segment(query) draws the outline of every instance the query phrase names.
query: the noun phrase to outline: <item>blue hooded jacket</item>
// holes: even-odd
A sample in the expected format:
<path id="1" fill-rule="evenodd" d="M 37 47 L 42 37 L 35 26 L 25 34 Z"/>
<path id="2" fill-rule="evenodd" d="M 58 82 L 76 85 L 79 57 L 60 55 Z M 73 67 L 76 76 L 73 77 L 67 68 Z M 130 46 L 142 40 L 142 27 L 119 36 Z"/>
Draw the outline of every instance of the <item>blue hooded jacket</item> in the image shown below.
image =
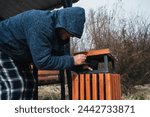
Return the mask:
<path id="1" fill-rule="evenodd" d="M 13 58 L 19 61 L 23 62 L 28 61 L 28 62 L 33 60 L 34 64 L 40 69 L 63 69 L 72 67 L 74 64 L 73 57 L 69 56 L 70 55 L 57 56 L 57 52 L 61 51 L 62 45 L 56 33 L 56 29 L 59 28 L 63 28 L 69 33 L 76 37 L 80 38 L 83 32 L 84 25 L 85 19 L 85 12 L 83 8 L 77 7 L 69 7 L 71 8 L 67 8 L 51 12 L 47 10 L 48 11 L 38 10 L 32 10 L 26 11 L 15 16 L 0 22 L 0 50 L 3 51 L 8 54 Z"/>

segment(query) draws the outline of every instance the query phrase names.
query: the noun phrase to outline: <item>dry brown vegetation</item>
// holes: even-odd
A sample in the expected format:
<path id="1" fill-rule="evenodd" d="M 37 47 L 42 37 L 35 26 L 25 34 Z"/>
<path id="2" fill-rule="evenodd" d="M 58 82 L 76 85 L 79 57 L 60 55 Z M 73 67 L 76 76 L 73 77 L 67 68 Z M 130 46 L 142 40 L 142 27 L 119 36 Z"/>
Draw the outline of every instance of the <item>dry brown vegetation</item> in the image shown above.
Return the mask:
<path id="1" fill-rule="evenodd" d="M 150 83 L 150 23 L 148 19 L 144 19 L 137 14 L 127 19 L 122 17 L 121 18 L 118 16 L 120 9 L 115 9 L 111 11 L 109 11 L 104 7 L 102 7 L 95 11 L 94 10 L 90 10 L 86 20 L 85 31 L 84 35 L 81 41 L 80 42 L 76 40 L 72 42 L 72 52 L 94 49 L 110 48 L 110 49 L 116 57 L 117 57 L 118 61 L 116 64 L 117 66 L 117 70 L 116 68 L 117 73 L 121 74 L 122 80 L 122 90 L 124 94 L 128 94 L 134 86 L 138 85 L 142 85 Z"/>

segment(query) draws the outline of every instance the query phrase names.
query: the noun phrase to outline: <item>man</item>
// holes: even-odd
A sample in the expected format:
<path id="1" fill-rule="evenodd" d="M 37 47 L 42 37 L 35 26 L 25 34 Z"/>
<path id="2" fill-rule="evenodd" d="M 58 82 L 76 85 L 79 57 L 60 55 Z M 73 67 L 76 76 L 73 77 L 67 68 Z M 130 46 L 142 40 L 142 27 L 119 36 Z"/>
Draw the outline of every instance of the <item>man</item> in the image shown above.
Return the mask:
<path id="1" fill-rule="evenodd" d="M 70 68 L 75 65 L 79 65 L 85 62 L 86 56 L 82 54 L 76 55 L 77 56 L 62 55 L 63 51 L 63 47 L 65 43 L 69 42 L 69 39 L 71 36 L 80 38 L 83 32 L 84 25 L 85 21 L 85 13 L 83 8 L 77 7 L 71 7 L 51 12 L 50 11 L 34 10 L 27 11 L 5 20 L 0 22 L 0 99 L 13 99 L 11 100 L 18 99 L 33 99 L 34 95 L 35 83 L 31 70 L 30 65 L 33 62 L 38 69 L 46 69 L 44 70 L 55 69 L 59 70 L 63 69 Z"/>

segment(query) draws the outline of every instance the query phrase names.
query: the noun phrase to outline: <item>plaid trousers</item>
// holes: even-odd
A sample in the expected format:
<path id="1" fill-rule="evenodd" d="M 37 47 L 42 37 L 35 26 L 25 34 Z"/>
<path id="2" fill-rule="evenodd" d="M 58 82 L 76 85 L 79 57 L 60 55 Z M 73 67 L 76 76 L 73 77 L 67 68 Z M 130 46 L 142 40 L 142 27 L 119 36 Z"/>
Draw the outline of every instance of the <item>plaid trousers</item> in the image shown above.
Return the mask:
<path id="1" fill-rule="evenodd" d="M 14 62 L 12 58 L 5 54 L 0 51 L 0 100 L 31 100 L 33 99 L 35 94 L 34 95 L 35 89 L 35 80 L 31 72 L 31 69 L 29 65 L 23 66 L 19 65 Z"/>

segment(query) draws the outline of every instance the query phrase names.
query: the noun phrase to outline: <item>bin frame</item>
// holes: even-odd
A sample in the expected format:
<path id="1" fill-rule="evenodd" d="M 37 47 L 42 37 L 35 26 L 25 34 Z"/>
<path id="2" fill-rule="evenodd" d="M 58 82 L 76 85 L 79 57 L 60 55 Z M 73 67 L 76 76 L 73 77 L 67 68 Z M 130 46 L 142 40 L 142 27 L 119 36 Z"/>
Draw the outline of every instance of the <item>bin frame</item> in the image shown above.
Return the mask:
<path id="1" fill-rule="evenodd" d="M 91 50 L 87 52 L 74 53 L 77 54 L 83 54 L 87 55 L 87 59 L 93 59 L 95 58 L 104 63 L 104 70 L 99 69 L 99 70 L 88 71 L 84 72 L 78 72 L 78 73 L 73 75 L 72 78 L 72 99 L 75 100 L 99 100 L 97 99 L 104 100 L 120 100 L 121 98 L 121 82 L 120 75 L 115 73 L 115 63 L 117 60 L 112 54 L 110 50 L 108 49 L 103 49 L 99 50 Z M 111 62 L 111 70 L 109 67 L 109 62 Z"/>

